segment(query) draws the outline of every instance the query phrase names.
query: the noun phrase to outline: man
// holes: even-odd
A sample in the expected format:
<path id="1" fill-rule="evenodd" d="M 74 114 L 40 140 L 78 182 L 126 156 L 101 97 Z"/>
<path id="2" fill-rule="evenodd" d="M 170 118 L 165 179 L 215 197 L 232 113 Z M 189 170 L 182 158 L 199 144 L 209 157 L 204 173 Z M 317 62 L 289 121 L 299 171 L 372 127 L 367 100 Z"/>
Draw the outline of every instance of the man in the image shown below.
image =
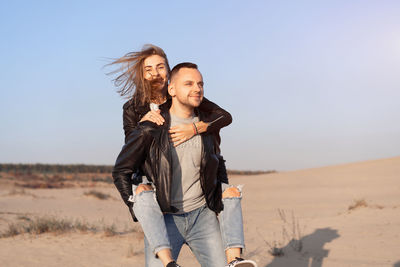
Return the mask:
<path id="1" fill-rule="evenodd" d="M 180 120 L 178 115 L 175 121 L 171 120 L 172 124 L 168 123 L 156 130 L 152 128 L 149 131 L 149 126 L 147 122 L 140 125 L 127 136 L 126 143 L 117 161 L 113 175 L 117 186 L 123 198 L 127 204 L 129 203 L 127 198 L 130 194 L 129 188 L 130 184 L 130 177 L 134 169 L 142 167 L 147 177 L 153 182 L 156 188 L 158 204 L 156 205 L 148 205 L 152 202 L 151 189 L 148 185 L 140 185 L 136 191 L 137 201 L 134 206 L 136 213 L 150 215 L 149 210 L 153 212 L 152 216 L 146 218 L 146 216 L 142 216 L 142 220 L 139 218 L 146 236 L 146 262 L 151 266 L 153 266 L 151 262 L 155 260 L 155 264 L 160 262 L 154 257 L 152 257 L 152 252 L 156 252 L 150 248 L 151 240 L 147 240 L 146 232 L 151 232 L 152 224 L 157 227 L 158 223 L 154 224 L 154 216 L 160 208 L 164 212 L 182 212 L 185 214 L 193 210 L 197 210 L 207 202 L 207 204 L 210 208 L 214 206 L 214 211 L 219 212 L 222 207 L 220 199 L 221 199 L 221 189 L 217 187 L 212 189 L 212 195 L 209 191 L 208 195 L 200 189 L 204 189 L 200 184 L 200 179 L 197 177 L 197 182 L 193 184 L 184 182 L 180 184 L 178 179 L 171 179 L 171 177 L 167 177 L 166 170 L 161 168 L 161 174 L 159 168 L 154 174 L 154 165 L 161 163 L 147 157 L 155 156 L 160 157 L 160 151 L 151 150 L 151 147 L 155 145 L 158 146 L 162 143 L 155 141 L 154 137 L 159 141 L 160 136 L 157 136 L 161 133 L 168 135 L 168 130 L 169 126 L 178 125 L 185 122 L 185 120 Z M 171 82 L 169 92 L 173 98 L 172 102 L 177 104 L 171 106 L 171 110 L 174 110 L 173 107 L 182 106 L 182 101 L 179 101 L 178 94 L 174 93 L 175 83 L 177 88 L 185 88 L 186 85 L 179 83 L 180 79 L 176 78 L 173 78 L 171 73 Z M 172 261 L 170 253 L 170 245 L 165 242 L 164 247 L 162 245 L 158 247 L 157 255 L 165 266 Z M 226 252 L 227 257 L 232 260 L 232 256 L 240 256 L 240 249 L 243 248 L 243 241 L 240 241 L 242 233 L 239 233 L 238 244 L 229 247 Z M 189 170 L 185 167 L 179 165 L 181 164 L 176 158 L 173 162 L 173 173 L 175 173 L 174 177 L 182 176 L 183 171 L 184 172 Z M 190 107 L 193 113 L 195 107 L 199 106 L 203 98 L 203 93 L 202 88 L 196 96 L 190 96 L 189 99 L 198 101 L 195 103 L 190 102 Z M 238 193 L 236 188 L 228 188 L 224 193 L 229 200 L 236 201 L 233 199 L 229 199 L 229 197 L 239 197 L 233 193 Z M 187 147 L 196 140 L 197 148 L 199 148 L 200 140 L 200 136 L 196 136 L 183 144 L 182 147 Z M 197 78 L 201 77 L 201 75 L 196 68 L 189 64 L 188 66 L 184 67 L 182 71 L 185 73 L 189 70 L 196 72 L 199 74 Z M 172 244 L 173 253 L 172 254 L 176 260 L 181 244 Z M 217 230 L 213 235 L 213 244 L 218 247 L 220 243 L 221 237 L 217 238 L 218 232 Z M 158 212 L 159 216 L 158 220 L 165 220 L 167 222 L 168 218 L 174 218 L 169 216 L 169 214 L 163 216 L 161 212 Z M 177 148 L 171 147 L 171 155 L 177 155 L 180 148 L 179 146 L 175 147 Z M 219 201 L 213 201 L 209 204 L 203 196 L 219 199 Z M 207 252 L 213 254 L 220 250 L 208 246 L 205 246 L 212 249 Z M 155 60 L 155 67 L 161 63 L 156 61 L 161 59 L 159 58 L 154 58 L 154 56 L 150 62 Z M 180 70 L 181 66 L 176 68 L 175 75 L 180 77 Z M 181 141 L 177 140 L 172 134 L 172 140 L 178 141 L 174 144 L 180 146 Z M 186 200 L 182 194 L 182 189 L 187 190 L 185 197 L 190 196 Z M 171 239 L 170 230 L 167 223 L 169 239 Z M 214 255 L 211 259 L 217 259 L 222 257 Z M 159 235 L 166 235 L 166 232 L 160 231 Z M 175 237 L 170 241 L 173 242 L 180 239 Z M 221 266 L 219 265 L 213 265 L 212 260 L 211 263 L 203 263 L 206 264 L 212 264 L 209 266 Z M 147 152 L 150 148 L 150 152 L 157 153 L 155 154 L 148 154 Z M 166 119 L 169 118 L 168 114 L 163 114 Z M 193 124 L 194 129 L 197 131 L 196 124 Z M 203 255 L 204 245 L 200 251 Z M 172 185 L 176 185 L 169 190 L 167 189 Z M 162 144 L 168 147 L 168 142 Z M 194 85 L 194 78 L 190 82 Z M 183 106 L 189 105 L 183 101 L 184 105 Z M 171 160 L 168 157 L 163 160 Z M 172 199 L 173 204 L 168 203 Z M 214 136 L 213 142 L 215 142 L 216 137 Z M 146 67 L 152 67 L 149 65 L 145 65 Z M 143 209 L 148 210 L 143 213 Z M 215 147 L 213 148 L 217 150 L 219 148 Z M 240 212 L 240 221 L 241 219 L 241 210 Z M 179 109 L 178 113 L 183 109 Z M 197 121 L 193 121 L 193 123 L 197 123 Z M 195 81 L 198 82 L 199 78 Z M 149 114 L 154 116 L 155 114 Z M 180 116 L 184 118 L 186 116 Z M 159 190 L 165 190 L 163 192 Z"/>

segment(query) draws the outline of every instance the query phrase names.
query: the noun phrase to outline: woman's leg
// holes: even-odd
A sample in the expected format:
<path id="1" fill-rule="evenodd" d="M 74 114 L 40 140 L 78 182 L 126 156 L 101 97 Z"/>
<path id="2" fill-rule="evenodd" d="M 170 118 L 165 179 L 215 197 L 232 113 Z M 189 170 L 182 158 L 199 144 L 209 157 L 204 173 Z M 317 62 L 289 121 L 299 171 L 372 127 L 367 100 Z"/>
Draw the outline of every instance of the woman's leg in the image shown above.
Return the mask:
<path id="1" fill-rule="evenodd" d="M 242 250 L 245 246 L 244 241 L 243 220 L 242 216 L 241 199 L 242 199 L 241 186 L 236 187 L 223 184 L 223 192 L 222 199 L 224 206 L 223 210 L 219 215 L 221 231 L 224 246 L 227 260 L 228 263 L 235 259 L 236 257 L 240 257 Z"/>
<path id="2" fill-rule="evenodd" d="M 164 266 L 171 261 L 172 261 L 171 248 L 165 224 L 164 217 L 156 200 L 155 192 L 150 185 L 140 184 L 135 190 L 134 202 L 133 209 L 136 217 L 141 225 L 149 247 L 148 249 L 152 252 L 154 257 L 158 256 Z"/>

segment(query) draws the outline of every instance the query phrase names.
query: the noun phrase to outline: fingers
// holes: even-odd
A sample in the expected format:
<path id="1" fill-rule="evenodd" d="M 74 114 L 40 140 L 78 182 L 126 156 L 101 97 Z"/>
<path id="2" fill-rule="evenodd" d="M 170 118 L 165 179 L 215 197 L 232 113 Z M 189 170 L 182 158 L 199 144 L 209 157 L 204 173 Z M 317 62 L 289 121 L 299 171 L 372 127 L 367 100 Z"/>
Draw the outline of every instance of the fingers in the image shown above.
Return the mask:
<path id="1" fill-rule="evenodd" d="M 171 134 L 170 138 L 173 143 L 181 141 L 181 140 L 185 141 L 187 140 L 184 136 L 178 135 L 176 135 L 172 136 Z"/>
<path id="2" fill-rule="evenodd" d="M 188 139 L 184 137 L 176 136 L 178 137 L 175 137 L 171 138 L 171 142 L 173 143 L 174 147 L 175 147 L 187 141 Z"/>
<path id="3" fill-rule="evenodd" d="M 175 131 L 179 130 L 180 126 L 178 125 L 179 126 L 174 126 L 170 128 L 169 132 L 171 133 L 172 132 L 177 132 Z"/>
<path id="4" fill-rule="evenodd" d="M 186 136 L 185 134 L 181 133 L 177 132 L 179 133 L 174 133 L 170 134 L 170 141 L 174 144 L 174 148 L 175 147 L 185 142 L 193 137 L 193 135 L 191 136 Z"/>
<path id="5" fill-rule="evenodd" d="M 162 125 L 164 122 L 164 118 L 158 113 L 160 112 L 154 111 L 150 111 L 149 114 L 150 112 L 149 116 L 150 120 L 158 125 Z"/>
<path id="6" fill-rule="evenodd" d="M 187 141 L 188 140 L 182 139 L 180 141 L 174 142 L 174 147 L 176 147 L 181 144 Z"/>
<path id="7" fill-rule="evenodd" d="M 165 121 L 165 119 L 161 116 L 160 111 L 160 110 L 156 110 L 158 111 L 149 111 L 151 112 L 151 116 L 155 118 L 155 121 L 156 119 L 159 123 L 163 124 Z"/>
<path id="8" fill-rule="evenodd" d="M 175 127 L 171 127 L 169 130 L 169 133 L 170 135 L 175 134 L 182 134 L 183 132 L 180 128 L 179 126 L 173 126 Z"/>
<path id="9" fill-rule="evenodd" d="M 171 142 L 173 142 L 175 147 L 181 144 L 190 139 L 194 136 L 193 127 L 192 129 L 192 124 L 181 124 L 183 125 L 178 125 L 170 128 L 169 131 Z"/>
<path id="10" fill-rule="evenodd" d="M 186 135 L 192 135 L 193 131 L 192 126 L 192 124 L 183 124 L 181 125 L 177 125 L 170 128 L 169 132 L 172 133 L 182 133 Z"/>
<path id="11" fill-rule="evenodd" d="M 150 121 L 157 124 L 157 125 L 161 125 L 165 122 L 164 118 L 160 115 L 160 111 L 159 110 L 157 111 L 150 111 L 144 115 L 142 119 L 139 121 Z"/>

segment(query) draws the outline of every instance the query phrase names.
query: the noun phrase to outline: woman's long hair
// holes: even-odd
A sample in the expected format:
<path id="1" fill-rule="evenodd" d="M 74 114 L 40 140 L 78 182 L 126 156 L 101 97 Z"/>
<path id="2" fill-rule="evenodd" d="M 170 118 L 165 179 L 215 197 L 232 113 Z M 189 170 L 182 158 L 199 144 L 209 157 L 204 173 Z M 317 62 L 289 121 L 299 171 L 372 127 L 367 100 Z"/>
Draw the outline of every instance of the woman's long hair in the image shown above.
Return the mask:
<path id="1" fill-rule="evenodd" d="M 170 69 L 167 57 L 164 51 L 160 47 L 150 44 L 143 45 L 142 51 L 128 53 L 122 57 L 115 60 L 106 66 L 113 65 L 119 65 L 119 68 L 109 73 L 112 74 L 120 73 L 113 81 L 118 90 L 116 91 L 122 96 L 131 97 L 137 101 L 142 105 L 146 103 L 150 103 L 151 95 L 151 86 L 144 78 L 144 69 L 143 65 L 146 58 L 152 55 L 158 55 L 164 57 L 168 73 L 170 72 Z"/>

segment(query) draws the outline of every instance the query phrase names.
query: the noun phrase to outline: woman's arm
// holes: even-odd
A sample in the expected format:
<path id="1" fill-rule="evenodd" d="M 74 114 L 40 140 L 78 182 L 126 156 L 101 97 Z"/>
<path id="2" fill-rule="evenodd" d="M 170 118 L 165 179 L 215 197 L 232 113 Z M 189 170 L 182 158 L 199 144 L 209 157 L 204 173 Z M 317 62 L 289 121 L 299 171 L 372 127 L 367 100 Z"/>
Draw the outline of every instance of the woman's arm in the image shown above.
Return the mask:
<path id="1" fill-rule="evenodd" d="M 136 113 L 134 107 L 130 99 L 130 101 L 126 102 L 123 107 L 123 126 L 125 137 L 125 143 L 127 142 L 127 138 L 137 125 L 140 118 L 138 117 L 140 117 L 138 113 Z"/>
<path id="2" fill-rule="evenodd" d="M 172 142 L 174 142 L 174 146 L 177 146 L 193 137 L 194 135 L 204 133 L 204 132 L 217 134 L 217 138 L 220 143 L 219 130 L 228 125 L 232 122 L 232 117 L 229 112 L 226 111 L 214 103 L 205 98 L 204 98 L 202 102 L 199 107 L 202 112 L 206 114 L 204 121 L 200 121 L 194 124 L 184 124 L 171 127 L 169 132 Z"/>
<path id="3" fill-rule="evenodd" d="M 149 108 L 146 106 L 141 106 L 137 107 L 131 100 L 124 104 L 123 109 L 123 125 L 125 136 L 125 144 L 129 135 L 137 126 L 139 122 L 146 121 L 150 121 L 156 123 L 157 125 L 161 125 L 165 122 L 164 118 L 160 115 L 160 111 L 149 111 Z"/>
<path id="4" fill-rule="evenodd" d="M 197 122 L 196 125 L 199 133 L 206 132 L 216 132 L 232 123 L 232 118 L 231 114 L 206 98 L 205 97 L 199 107 L 200 110 L 208 114 L 204 121 Z"/>

